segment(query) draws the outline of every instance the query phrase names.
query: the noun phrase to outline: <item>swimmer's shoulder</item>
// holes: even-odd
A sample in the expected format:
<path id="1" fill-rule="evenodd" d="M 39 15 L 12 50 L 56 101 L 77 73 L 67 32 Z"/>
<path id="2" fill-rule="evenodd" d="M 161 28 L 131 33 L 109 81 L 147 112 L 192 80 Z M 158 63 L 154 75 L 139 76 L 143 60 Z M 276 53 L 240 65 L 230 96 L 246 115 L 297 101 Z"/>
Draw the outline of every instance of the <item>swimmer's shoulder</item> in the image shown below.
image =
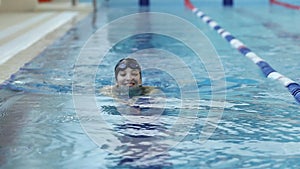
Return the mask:
<path id="1" fill-rule="evenodd" d="M 157 87 L 151 86 L 141 86 L 133 90 L 136 96 L 140 95 L 141 96 L 154 95 L 160 93 L 161 93 L 161 89 L 160 91 Z M 106 86 L 100 89 L 100 93 L 104 95 L 109 96 L 115 97 L 119 95 L 117 93 L 118 90 L 116 86 Z"/>

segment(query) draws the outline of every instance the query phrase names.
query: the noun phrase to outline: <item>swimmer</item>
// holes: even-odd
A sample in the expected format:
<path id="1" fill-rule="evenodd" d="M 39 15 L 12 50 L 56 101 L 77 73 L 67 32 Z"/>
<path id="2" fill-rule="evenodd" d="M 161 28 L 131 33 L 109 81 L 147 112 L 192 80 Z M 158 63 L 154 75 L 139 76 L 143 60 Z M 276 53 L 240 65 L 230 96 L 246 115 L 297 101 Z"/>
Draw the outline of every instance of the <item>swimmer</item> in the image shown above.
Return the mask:
<path id="1" fill-rule="evenodd" d="M 101 89 L 101 93 L 105 95 L 111 96 L 117 98 L 122 98 L 126 97 L 131 98 L 137 96 L 148 96 L 154 94 L 159 93 L 159 90 L 154 87 L 150 86 L 142 86 L 142 79 L 141 68 L 139 64 L 135 59 L 129 58 L 122 58 L 116 65 L 114 70 L 116 83 L 114 86 L 108 86 Z"/>

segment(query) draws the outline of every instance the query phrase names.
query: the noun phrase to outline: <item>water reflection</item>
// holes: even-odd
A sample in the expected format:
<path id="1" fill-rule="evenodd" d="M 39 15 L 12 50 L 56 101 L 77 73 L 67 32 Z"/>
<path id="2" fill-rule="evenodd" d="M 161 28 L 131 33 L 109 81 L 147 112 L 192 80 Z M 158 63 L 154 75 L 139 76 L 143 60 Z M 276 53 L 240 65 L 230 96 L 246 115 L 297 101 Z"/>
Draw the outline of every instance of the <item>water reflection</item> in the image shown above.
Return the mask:
<path id="1" fill-rule="evenodd" d="M 174 109 L 174 105 L 178 106 L 178 102 L 164 106 L 164 103 L 159 103 L 154 106 L 149 104 L 148 108 L 145 103 L 143 106 L 138 107 L 121 103 L 109 97 L 99 96 L 97 101 L 101 116 L 96 117 L 99 121 L 92 124 L 84 124 L 92 128 L 87 129 L 88 133 L 97 145 L 112 154 L 112 156 L 108 156 L 109 161 L 116 158 L 119 159 L 117 163 L 118 167 L 156 168 L 172 168 L 173 165 L 170 161 L 171 156 L 168 152 L 185 138 L 193 124 L 196 117 L 194 117 L 193 109 L 189 108 L 182 108 Z M 93 119 L 89 112 L 88 119 Z M 161 114 L 156 114 L 157 112 L 161 112 Z M 166 102 L 172 102 L 170 100 Z"/>
<path id="2" fill-rule="evenodd" d="M 132 166 L 141 168 L 144 167 L 160 168 L 162 167 L 171 166 L 172 164 L 167 161 L 170 156 L 168 153 L 168 150 L 171 146 L 163 142 L 170 134 L 167 129 L 166 125 L 160 122 L 148 122 L 142 123 L 138 121 L 126 120 L 120 123 L 114 124 L 114 130 L 119 133 L 118 139 L 122 144 L 116 147 L 115 152 L 119 152 L 120 160 L 118 166 Z M 140 117 L 135 117 L 136 119 L 141 118 L 139 119 L 148 118 L 145 116 L 138 116 Z"/>

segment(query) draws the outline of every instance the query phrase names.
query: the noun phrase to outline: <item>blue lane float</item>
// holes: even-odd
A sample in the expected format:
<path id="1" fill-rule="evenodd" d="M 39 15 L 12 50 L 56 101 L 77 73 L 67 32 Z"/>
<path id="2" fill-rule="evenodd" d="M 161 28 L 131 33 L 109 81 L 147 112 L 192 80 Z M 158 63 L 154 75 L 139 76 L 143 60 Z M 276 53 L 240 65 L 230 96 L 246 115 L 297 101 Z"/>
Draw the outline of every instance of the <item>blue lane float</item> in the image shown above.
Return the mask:
<path id="1" fill-rule="evenodd" d="M 187 8 L 188 8 L 199 18 L 205 23 L 209 25 L 210 27 L 216 31 L 236 49 L 242 54 L 251 60 L 259 67 L 266 77 L 271 79 L 276 80 L 283 84 L 289 91 L 291 93 L 298 103 L 300 103 L 300 85 L 294 81 L 287 77 L 281 74 L 271 67 L 268 63 L 253 52 L 248 48 L 242 42 L 237 39 L 229 32 L 224 29 L 216 22 L 199 9 L 193 6 L 193 4 L 189 1 L 191 0 L 185 0 L 185 4 Z"/>

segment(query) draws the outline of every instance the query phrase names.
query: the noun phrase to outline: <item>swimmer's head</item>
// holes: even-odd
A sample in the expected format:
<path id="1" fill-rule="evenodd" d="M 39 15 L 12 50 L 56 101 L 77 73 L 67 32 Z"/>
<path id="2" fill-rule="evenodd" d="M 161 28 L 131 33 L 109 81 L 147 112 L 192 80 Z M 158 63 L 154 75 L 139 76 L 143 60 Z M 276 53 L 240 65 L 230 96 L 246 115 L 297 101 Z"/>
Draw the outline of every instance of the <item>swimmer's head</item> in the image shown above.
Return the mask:
<path id="1" fill-rule="evenodd" d="M 129 58 L 124 58 L 119 61 L 115 67 L 115 77 L 117 85 L 120 86 L 134 87 L 142 85 L 142 81 L 141 68 L 137 61 L 135 59 Z"/>

